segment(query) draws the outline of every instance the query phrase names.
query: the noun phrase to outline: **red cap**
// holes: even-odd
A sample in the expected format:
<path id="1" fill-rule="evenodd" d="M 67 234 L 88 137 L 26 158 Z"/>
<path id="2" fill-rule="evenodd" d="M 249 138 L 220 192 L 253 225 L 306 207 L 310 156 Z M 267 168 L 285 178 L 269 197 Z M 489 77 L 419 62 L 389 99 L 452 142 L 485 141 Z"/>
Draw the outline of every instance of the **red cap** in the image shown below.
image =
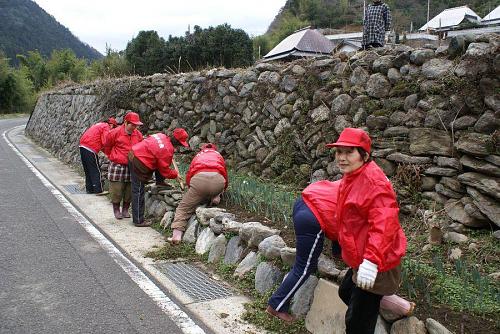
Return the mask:
<path id="1" fill-rule="evenodd" d="M 126 121 L 135 125 L 143 125 L 143 123 L 141 122 L 138 114 L 134 112 L 131 112 L 127 113 L 124 119 Z"/>
<path id="2" fill-rule="evenodd" d="M 118 124 L 115 118 L 111 117 L 110 117 L 107 122 L 109 124 L 113 124 L 111 125 L 117 126 Z"/>
<path id="3" fill-rule="evenodd" d="M 173 137 L 182 145 L 186 147 L 189 147 L 189 145 L 187 141 L 188 137 L 189 137 L 187 132 L 182 128 L 175 128 L 173 132 Z"/>
<path id="4" fill-rule="evenodd" d="M 215 144 L 211 143 L 206 143 L 201 146 L 201 150 L 208 149 L 212 149 L 217 150 L 217 146 Z"/>
<path id="5" fill-rule="evenodd" d="M 345 128 L 340 135 L 338 139 L 335 143 L 330 143 L 325 146 L 330 147 L 336 147 L 340 146 L 353 147 L 360 147 L 365 150 L 369 154 L 371 151 L 371 140 L 368 134 L 364 130 L 356 128 Z"/>

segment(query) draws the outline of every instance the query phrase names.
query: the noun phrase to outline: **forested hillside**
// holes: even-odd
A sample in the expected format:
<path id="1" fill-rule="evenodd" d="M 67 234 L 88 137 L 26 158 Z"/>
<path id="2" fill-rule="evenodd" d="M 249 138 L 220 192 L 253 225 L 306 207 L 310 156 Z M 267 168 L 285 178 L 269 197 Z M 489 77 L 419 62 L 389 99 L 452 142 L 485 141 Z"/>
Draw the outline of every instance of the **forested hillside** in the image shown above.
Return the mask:
<path id="1" fill-rule="evenodd" d="M 68 48 L 74 51 L 77 57 L 91 60 L 103 57 L 99 52 L 88 45 L 82 42 L 76 37 L 65 27 L 57 22 L 55 18 L 47 13 L 34 2 L 30 0 L 0 0 L 0 50 L 4 51 L 7 57 L 11 59 L 11 64 L 17 63 L 16 54 L 26 54 L 28 51 L 37 50 L 44 56 L 49 56 L 54 49 L 63 49 Z"/>

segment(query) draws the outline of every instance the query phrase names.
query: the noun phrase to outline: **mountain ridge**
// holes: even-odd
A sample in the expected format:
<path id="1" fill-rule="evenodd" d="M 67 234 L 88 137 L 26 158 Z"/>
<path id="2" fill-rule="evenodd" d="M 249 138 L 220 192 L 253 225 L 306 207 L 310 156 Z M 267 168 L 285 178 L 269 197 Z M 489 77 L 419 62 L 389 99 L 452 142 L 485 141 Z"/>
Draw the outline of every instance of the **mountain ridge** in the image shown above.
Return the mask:
<path id="1" fill-rule="evenodd" d="M 52 16 L 31 0 L 0 0 L 0 48 L 10 60 L 11 64 L 17 64 L 16 54 L 25 54 L 29 51 L 37 50 L 43 55 L 48 57 L 53 50 L 69 48 L 74 51 L 77 57 L 92 60 L 104 57 L 98 51 L 89 45 L 81 41 L 72 34 L 70 30 L 61 24 Z"/>

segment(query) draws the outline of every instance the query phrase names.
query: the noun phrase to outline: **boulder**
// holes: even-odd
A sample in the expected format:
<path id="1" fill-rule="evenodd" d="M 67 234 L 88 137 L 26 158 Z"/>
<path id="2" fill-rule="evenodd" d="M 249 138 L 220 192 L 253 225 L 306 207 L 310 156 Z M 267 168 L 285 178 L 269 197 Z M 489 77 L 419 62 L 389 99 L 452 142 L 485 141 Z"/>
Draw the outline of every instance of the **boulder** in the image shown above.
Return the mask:
<path id="1" fill-rule="evenodd" d="M 281 231 L 267 227 L 258 222 L 249 222 L 243 224 L 239 231 L 239 235 L 241 239 L 247 243 L 249 247 L 255 247 L 257 248 L 260 243 L 266 238 L 272 235 L 278 235 Z"/>
<path id="2" fill-rule="evenodd" d="M 203 230 L 200 233 L 196 241 L 196 243 L 195 250 L 197 254 L 202 255 L 209 251 L 216 237 L 212 230 L 208 227 Z"/>
<path id="3" fill-rule="evenodd" d="M 226 250 L 227 240 L 223 234 L 220 234 L 212 243 L 209 253 L 208 260 L 209 263 L 218 263 L 224 256 L 226 252 Z"/>
<path id="4" fill-rule="evenodd" d="M 467 172 L 469 173 L 464 173 L 458 176 L 458 180 L 463 184 L 473 187 L 477 188 L 481 192 L 493 198 L 500 199 L 500 179 L 498 178 L 485 176 L 485 175 L 473 172 Z"/>
<path id="5" fill-rule="evenodd" d="M 423 65 L 427 60 L 429 60 L 434 57 L 435 52 L 433 50 L 427 49 L 419 49 L 415 50 L 411 53 L 410 58 L 411 63 L 412 63 L 419 66 Z"/>
<path id="6" fill-rule="evenodd" d="M 257 253 L 252 251 L 253 252 L 248 253 L 246 256 L 240 263 L 235 270 L 233 276 L 241 278 L 247 273 L 257 266 L 257 259 L 258 261 Z"/>
<path id="7" fill-rule="evenodd" d="M 377 73 L 372 75 L 371 75 L 369 79 L 367 84 L 366 91 L 368 95 L 377 98 L 383 98 L 388 96 L 391 89 L 391 85 L 387 78 L 383 74 Z"/>
<path id="8" fill-rule="evenodd" d="M 224 264 L 235 264 L 239 262 L 243 253 L 244 249 L 240 244 L 240 238 L 239 236 L 235 236 L 230 239 L 228 243 L 227 242 L 226 251 L 224 257 Z"/>
<path id="9" fill-rule="evenodd" d="M 458 151 L 474 156 L 483 157 L 492 154 L 494 150 L 494 146 L 491 136 L 477 133 L 466 133 L 456 142 L 455 147 Z"/>
<path id="10" fill-rule="evenodd" d="M 318 283 L 318 278 L 312 274 L 297 291 L 293 297 L 291 302 L 290 309 L 290 313 L 299 318 L 304 318 L 309 311 L 312 303 L 314 295 L 314 291 Z"/>
<path id="11" fill-rule="evenodd" d="M 427 334 L 427 332 L 425 324 L 417 318 L 413 316 L 399 320 L 394 323 L 391 328 L 391 334 Z"/>
<path id="12" fill-rule="evenodd" d="M 283 279 L 283 275 L 281 271 L 274 265 L 270 263 L 266 262 L 261 262 L 257 267 L 255 275 L 255 289 L 258 293 L 263 294 L 272 289 L 278 283 Z"/>
<path id="13" fill-rule="evenodd" d="M 471 197 L 475 206 L 489 219 L 499 227 L 500 227 L 500 206 L 497 201 L 483 194 L 476 189 L 472 187 L 467 187 L 467 192 Z"/>
<path id="14" fill-rule="evenodd" d="M 280 257 L 280 253 L 281 249 L 285 248 L 286 244 L 280 236 L 276 235 L 271 236 L 266 238 L 258 245 L 258 249 L 261 254 L 265 257 L 270 260 Z"/>
<path id="15" fill-rule="evenodd" d="M 450 72 L 454 65 L 453 61 L 443 58 L 434 58 L 425 62 L 422 67 L 422 74 L 428 79 L 436 79 L 440 78 Z"/>
<path id="16" fill-rule="evenodd" d="M 432 155 L 451 156 L 453 151 L 453 146 L 452 139 L 446 131 L 426 128 L 413 128 L 409 130 L 410 149 L 411 155 Z"/>

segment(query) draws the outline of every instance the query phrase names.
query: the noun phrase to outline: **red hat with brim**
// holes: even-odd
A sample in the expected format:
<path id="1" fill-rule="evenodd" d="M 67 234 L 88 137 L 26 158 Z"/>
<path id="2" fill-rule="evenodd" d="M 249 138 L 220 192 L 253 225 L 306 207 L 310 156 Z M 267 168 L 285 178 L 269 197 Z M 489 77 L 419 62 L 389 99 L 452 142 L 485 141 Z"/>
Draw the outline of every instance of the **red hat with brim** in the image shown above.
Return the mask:
<path id="1" fill-rule="evenodd" d="M 141 122 L 138 114 L 134 112 L 130 112 L 128 113 L 127 113 L 124 120 L 135 125 L 143 125 L 143 123 Z"/>
<path id="2" fill-rule="evenodd" d="M 349 147 L 360 147 L 368 153 L 372 152 L 371 151 L 371 140 L 368 134 L 364 130 L 356 128 L 345 128 L 340 135 L 338 139 L 335 143 L 330 143 L 325 146 L 330 147 L 336 147 L 340 146 Z"/>
<path id="3" fill-rule="evenodd" d="M 187 141 L 189 137 L 187 132 L 182 128 L 175 128 L 173 132 L 173 136 L 179 143 L 185 147 L 189 147 L 189 145 Z"/>

